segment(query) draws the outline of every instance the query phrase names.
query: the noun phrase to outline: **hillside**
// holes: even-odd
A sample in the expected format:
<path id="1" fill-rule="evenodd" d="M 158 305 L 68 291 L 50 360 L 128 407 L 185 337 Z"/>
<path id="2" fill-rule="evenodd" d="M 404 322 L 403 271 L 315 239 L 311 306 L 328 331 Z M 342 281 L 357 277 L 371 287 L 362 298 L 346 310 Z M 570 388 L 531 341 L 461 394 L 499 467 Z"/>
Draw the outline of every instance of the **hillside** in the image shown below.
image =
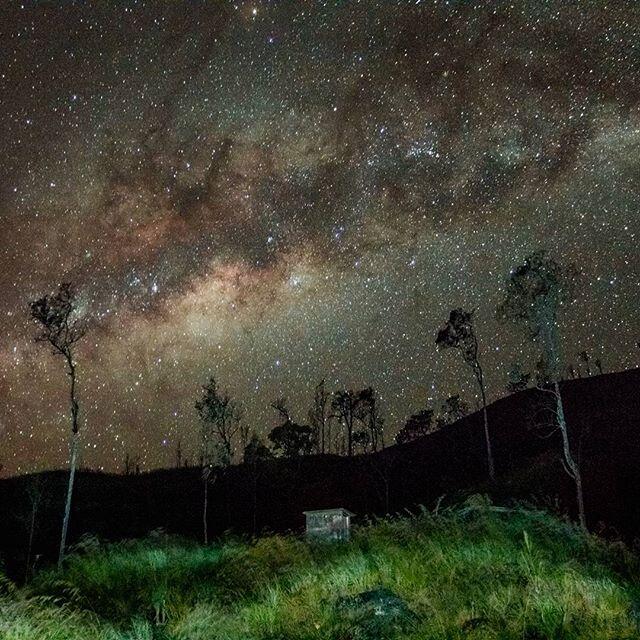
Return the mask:
<path id="1" fill-rule="evenodd" d="M 476 413 L 438 432 L 408 444 L 390 447 L 382 452 L 350 459 L 331 456 L 314 456 L 293 460 L 279 460 L 253 469 L 243 464 L 228 469 L 210 489 L 210 528 L 215 535 L 230 529 L 242 533 L 297 530 L 303 525 L 302 510 L 342 505 L 360 515 L 394 512 L 420 504 L 432 506 L 439 497 L 446 494 L 445 502 L 461 492 L 480 491 L 503 503 L 512 498 L 535 500 L 563 511 L 573 511 L 574 493 L 572 482 L 564 472 L 559 457 L 559 438 L 550 425 L 546 394 L 532 389 L 495 401 L 488 409 L 498 475 L 497 483 L 487 484 L 481 418 Z M 584 479 L 587 514 L 591 529 L 631 540 L 640 534 L 640 369 L 564 382 L 563 389 L 568 423 L 579 449 Z M 71 525 L 71 542 L 87 532 L 111 540 L 140 537 L 155 529 L 198 539 L 201 534 L 201 486 L 199 469 L 172 469 L 137 475 L 123 476 L 81 472 L 77 481 Z M 30 509 L 26 492 L 28 476 L 0 481 L 0 512 L 7 515 L 0 533 L 0 549 L 9 573 L 17 576 L 23 568 Z M 44 484 L 47 499 L 40 508 L 34 542 L 34 553 L 53 558 L 57 548 L 66 472 L 47 473 Z"/>
<path id="2" fill-rule="evenodd" d="M 270 536 L 247 543 L 230 537 L 208 548 L 162 536 L 132 543 L 103 546 L 89 540 L 68 559 L 65 572 L 41 572 L 26 591 L 5 584 L 0 600 L 0 636 L 5 640 L 217 640 L 372 640 L 402 638 L 418 640 L 499 639 L 630 640 L 637 637 L 638 560 L 618 544 L 610 546 L 540 511 L 496 508 L 477 498 L 460 507 L 433 513 L 424 510 L 417 516 L 384 520 L 356 529 L 351 542 L 331 545 L 311 545 L 293 536 Z"/>

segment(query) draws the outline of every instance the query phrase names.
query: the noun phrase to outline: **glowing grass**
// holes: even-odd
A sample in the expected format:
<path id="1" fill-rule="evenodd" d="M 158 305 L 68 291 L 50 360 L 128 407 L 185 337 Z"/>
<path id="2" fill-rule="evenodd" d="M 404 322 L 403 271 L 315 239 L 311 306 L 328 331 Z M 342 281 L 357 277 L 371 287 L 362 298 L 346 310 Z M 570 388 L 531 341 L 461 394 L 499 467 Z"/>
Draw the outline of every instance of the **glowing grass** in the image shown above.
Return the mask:
<path id="1" fill-rule="evenodd" d="M 4 585 L 0 599 L 0 638 L 8 640 L 38 639 L 129 640 L 282 640 L 364 638 L 357 627 L 346 634 L 337 622 L 336 599 L 383 586 L 402 598 L 417 617 L 409 629 L 394 637 L 427 640 L 454 640 L 459 638 L 540 640 L 545 639 L 624 640 L 640 637 L 636 615 L 640 600 L 638 559 L 620 545 L 607 545 L 542 512 L 523 509 L 500 510 L 478 501 L 440 513 L 385 520 L 355 530 L 352 543 L 329 546 L 310 546 L 295 537 L 271 536 L 249 543 L 232 538 L 207 548 L 166 537 L 92 548 L 70 556 L 63 572 L 50 571 L 39 574 L 28 592 Z"/>

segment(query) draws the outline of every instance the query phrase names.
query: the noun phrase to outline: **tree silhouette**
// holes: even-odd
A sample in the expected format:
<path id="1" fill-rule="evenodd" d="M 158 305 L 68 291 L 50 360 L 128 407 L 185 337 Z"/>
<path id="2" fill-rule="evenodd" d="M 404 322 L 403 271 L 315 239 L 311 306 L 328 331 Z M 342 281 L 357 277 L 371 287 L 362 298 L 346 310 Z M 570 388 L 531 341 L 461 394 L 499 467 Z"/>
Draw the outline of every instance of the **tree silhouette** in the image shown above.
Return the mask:
<path id="1" fill-rule="evenodd" d="M 473 312 L 468 312 L 461 308 L 451 310 L 447 324 L 437 333 L 436 345 L 442 349 L 452 348 L 457 349 L 462 355 L 464 362 L 471 367 L 481 393 L 486 447 L 489 476 L 493 480 L 496 476 L 489 431 L 486 396 L 483 371 L 478 358 L 478 342 L 473 323 Z"/>
<path id="2" fill-rule="evenodd" d="M 361 427 L 361 428 L 354 430 L 353 437 L 353 444 L 354 450 L 359 449 L 363 453 L 367 453 L 372 446 L 370 437 L 370 433 L 366 429 Z"/>
<path id="3" fill-rule="evenodd" d="M 210 483 L 215 482 L 217 469 L 230 465 L 233 456 L 235 439 L 239 431 L 241 414 L 238 406 L 229 396 L 221 392 L 214 377 L 210 377 L 209 382 L 202 387 L 202 398 L 194 403 L 201 420 L 200 442 L 201 450 L 202 481 L 204 489 L 203 496 L 203 535 L 204 543 L 208 545 L 208 489 Z"/>
<path id="4" fill-rule="evenodd" d="M 313 429 L 307 425 L 302 425 L 288 421 L 273 428 L 269 434 L 269 439 L 272 443 L 275 450 L 279 452 L 285 457 L 296 457 L 310 454 L 313 449 Z"/>
<path id="5" fill-rule="evenodd" d="M 554 260 L 548 257 L 545 251 L 539 251 L 526 257 L 524 263 L 512 271 L 506 285 L 505 297 L 498 308 L 498 317 L 518 323 L 526 329 L 530 338 L 541 343 L 543 354 L 542 360 L 549 384 L 541 388 L 553 395 L 555 403 L 555 413 L 562 438 L 565 469 L 575 483 L 580 524 L 585 530 L 587 527 L 583 496 L 582 478 L 579 466 L 572 452 L 559 382 L 561 375 L 561 353 L 558 332 L 558 308 L 565 296 L 573 271 L 562 267 Z"/>
<path id="6" fill-rule="evenodd" d="M 301 425 L 296 423 L 291 419 L 286 398 L 279 398 L 272 403 L 271 407 L 277 411 L 283 422 L 272 429 L 268 436 L 275 450 L 285 457 L 296 457 L 309 454 L 313 451 L 314 445 L 314 432 L 313 428 L 307 425 Z"/>
<path id="7" fill-rule="evenodd" d="M 255 433 L 252 433 L 244 449 L 243 458 L 243 463 L 250 465 L 255 465 L 270 460 L 273 456 L 271 451 Z"/>
<path id="8" fill-rule="evenodd" d="M 469 407 L 457 393 L 448 397 L 442 402 L 440 410 L 445 425 L 454 423 L 469 414 Z"/>
<path id="9" fill-rule="evenodd" d="M 395 439 L 398 444 L 410 442 L 426 435 L 433 430 L 433 410 L 429 409 L 422 409 L 417 413 L 410 416 L 404 425 L 396 435 Z"/>
<path id="10" fill-rule="evenodd" d="M 206 456 L 212 451 L 216 450 L 217 460 L 222 466 L 227 466 L 233 458 L 236 440 L 240 433 L 241 412 L 239 406 L 226 394 L 221 392 L 214 377 L 211 377 L 207 383 L 202 388 L 202 397 L 194 404 L 201 419 L 202 426 L 201 441 L 205 443 L 202 453 Z"/>
<path id="11" fill-rule="evenodd" d="M 75 291 L 71 283 L 62 283 L 55 294 L 42 297 L 30 303 L 31 317 L 40 325 L 35 337 L 36 342 L 48 343 L 51 347 L 53 354 L 63 358 L 70 381 L 69 391 L 71 412 L 71 432 L 69 478 L 67 490 L 58 559 L 58 567 L 62 566 L 66 545 L 79 445 L 79 406 L 76 389 L 77 379 L 77 367 L 75 359 L 75 345 L 85 336 L 87 328 L 85 323 L 78 317 Z"/>

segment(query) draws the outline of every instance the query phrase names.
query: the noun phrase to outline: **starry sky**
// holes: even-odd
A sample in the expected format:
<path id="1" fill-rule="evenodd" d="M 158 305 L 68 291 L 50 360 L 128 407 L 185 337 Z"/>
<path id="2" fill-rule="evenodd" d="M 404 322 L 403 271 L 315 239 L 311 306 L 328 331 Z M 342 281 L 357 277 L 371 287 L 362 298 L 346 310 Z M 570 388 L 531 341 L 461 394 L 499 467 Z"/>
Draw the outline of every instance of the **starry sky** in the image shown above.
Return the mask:
<path id="1" fill-rule="evenodd" d="M 297 421 L 305 421 L 315 383 L 325 376 L 328 388 L 373 386 L 378 390 L 391 435 L 410 413 L 457 392 L 473 407 L 479 399 L 471 373 L 455 352 L 436 352 L 435 335 L 453 306 L 474 307 L 490 399 L 501 397 L 514 360 L 530 369 L 535 358 L 523 335 L 495 320 L 495 309 L 510 269 L 535 249 L 546 248 L 558 261 L 575 263 L 580 273 L 560 319 L 567 362 L 585 348 L 610 371 L 638 365 L 640 266 L 640 7 L 634 1 L 488 0 L 286 0 L 161 2 L 128 0 L 109 2 L 5 0 L 0 8 L 0 457 L 5 475 L 65 465 L 68 454 L 67 380 L 61 362 L 34 341 L 27 303 L 68 279 L 78 286 L 80 311 L 92 327 L 78 352 L 83 466 L 120 470 L 126 454 L 140 456 L 143 469 L 173 464 L 178 438 L 187 457 L 197 449 L 195 399 L 210 374 L 243 405 L 246 423 L 263 434 L 276 423 L 269 401 L 287 394 Z"/>

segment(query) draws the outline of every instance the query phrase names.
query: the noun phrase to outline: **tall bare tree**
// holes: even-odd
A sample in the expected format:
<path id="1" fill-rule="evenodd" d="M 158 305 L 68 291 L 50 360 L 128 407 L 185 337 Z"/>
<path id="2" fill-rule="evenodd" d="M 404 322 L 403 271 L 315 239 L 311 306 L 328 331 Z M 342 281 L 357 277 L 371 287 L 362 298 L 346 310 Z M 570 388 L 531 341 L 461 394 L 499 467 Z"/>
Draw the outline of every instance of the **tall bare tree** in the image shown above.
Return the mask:
<path id="1" fill-rule="evenodd" d="M 495 476 L 495 468 L 489 430 L 486 395 L 483 370 L 478 357 L 478 342 L 473 323 L 473 311 L 469 312 L 461 308 L 451 310 L 447 324 L 437 333 L 436 344 L 439 348 L 454 348 L 460 352 L 464 361 L 472 370 L 481 394 L 485 438 L 489 476 L 493 480 Z"/>
<path id="2" fill-rule="evenodd" d="M 77 367 L 75 358 L 76 344 L 85 336 L 87 328 L 85 322 L 78 317 L 76 296 L 73 286 L 69 283 L 62 283 L 55 294 L 44 296 L 30 303 L 31 317 L 40 325 L 35 337 L 36 342 L 47 343 L 52 349 L 53 354 L 61 357 L 64 361 L 69 379 L 69 392 L 71 415 L 71 432 L 69 478 L 63 520 L 58 559 L 58 567 L 63 564 L 72 500 L 73 489 L 79 448 L 79 405 L 77 395 Z"/>
<path id="3" fill-rule="evenodd" d="M 506 285 L 505 296 L 498 308 L 498 317 L 518 323 L 525 328 L 531 339 L 541 343 L 543 352 L 542 358 L 548 383 L 541 386 L 542 390 L 552 394 L 555 404 L 555 415 L 562 438 L 564 465 L 568 474 L 575 482 L 578 511 L 580 525 L 586 530 L 587 526 L 583 494 L 583 487 L 580 467 L 573 453 L 567 426 L 560 385 L 562 362 L 560 343 L 558 332 L 558 309 L 567 292 L 573 274 L 571 269 L 565 269 L 543 251 L 538 251 L 526 257 L 523 264 L 512 270 Z"/>
<path id="4" fill-rule="evenodd" d="M 208 544 L 208 495 L 209 485 L 215 481 L 217 469 L 230 465 L 234 452 L 235 441 L 240 429 L 240 422 L 241 414 L 238 406 L 228 395 L 220 392 L 216 379 L 212 377 L 202 388 L 202 396 L 200 400 L 196 401 L 195 406 L 201 420 L 200 442 L 201 452 L 202 480 L 204 489 L 203 496 L 203 511 L 202 515 L 204 544 Z"/>

